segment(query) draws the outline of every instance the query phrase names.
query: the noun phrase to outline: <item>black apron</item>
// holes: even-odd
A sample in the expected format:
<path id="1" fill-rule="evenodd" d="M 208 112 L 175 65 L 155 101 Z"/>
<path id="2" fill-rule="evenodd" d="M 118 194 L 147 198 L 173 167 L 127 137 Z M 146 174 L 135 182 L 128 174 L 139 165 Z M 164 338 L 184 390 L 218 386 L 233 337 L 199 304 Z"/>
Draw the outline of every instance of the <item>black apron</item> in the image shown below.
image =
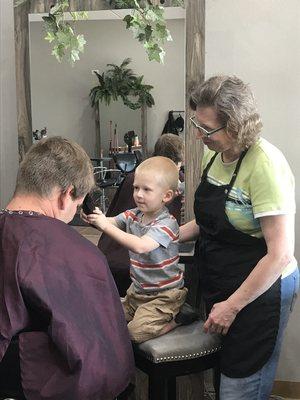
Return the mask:
<path id="1" fill-rule="evenodd" d="M 225 300 L 238 289 L 254 268 L 260 259 L 266 255 L 267 249 L 265 240 L 254 237 L 237 230 L 229 221 L 225 211 L 225 205 L 229 192 L 233 186 L 241 164 L 246 152 L 241 154 L 229 184 L 218 186 L 212 184 L 207 181 L 207 174 L 218 153 L 212 157 L 203 173 L 200 184 L 195 193 L 194 209 L 196 221 L 200 228 L 200 237 L 197 244 L 196 253 L 199 260 L 202 293 L 209 313 L 214 304 Z M 273 351 L 275 344 L 279 325 L 281 297 L 281 279 L 279 278 L 268 290 L 238 313 L 227 334 L 223 338 L 220 366 L 222 373 L 229 377 L 236 378 L 246 377 L 256 372 L 267 362 Z"/>

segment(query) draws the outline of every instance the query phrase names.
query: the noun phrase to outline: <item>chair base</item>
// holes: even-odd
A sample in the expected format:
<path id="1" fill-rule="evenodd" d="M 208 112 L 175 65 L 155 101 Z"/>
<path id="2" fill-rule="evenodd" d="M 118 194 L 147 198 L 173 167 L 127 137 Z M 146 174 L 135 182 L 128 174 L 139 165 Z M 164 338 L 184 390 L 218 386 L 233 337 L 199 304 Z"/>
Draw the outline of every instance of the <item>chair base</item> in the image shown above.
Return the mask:
<path id="1" fill-rule="evenodd" d="M 149 395 L 148 400 L 176 400 L 176 377 L 183 376 L 204 371 L 208 369 L 213 368 L 218 364 L 219 354 L 217 353 L 210 354 L 199 358 L 179 361 L 175 362 L 154 363 L 147 359 L 142 355 L 137 352 L 135 354 L 135 362 L 137 367 L 149 376 L 149 388 L 148 393 Z M 218 393 L 216 393 L 216 400 L 218 399 Z"/>

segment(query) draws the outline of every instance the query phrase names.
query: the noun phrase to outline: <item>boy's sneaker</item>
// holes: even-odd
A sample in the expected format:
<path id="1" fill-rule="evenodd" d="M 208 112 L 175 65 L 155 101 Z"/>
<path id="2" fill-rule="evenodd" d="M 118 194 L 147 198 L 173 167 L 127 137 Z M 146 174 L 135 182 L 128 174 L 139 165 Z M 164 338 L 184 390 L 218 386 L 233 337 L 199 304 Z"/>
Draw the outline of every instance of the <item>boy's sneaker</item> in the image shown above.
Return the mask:
<path id="1" fill-rule="evenodd" d="M 177 324 L 184 325 L 188 325 L 197 320 L 200 319 L 200 316 L 196 309 L 195 309 L 187 303 L 184 303 L 179 312 L 175 317 L 175 319 L 174 319 Z"/>

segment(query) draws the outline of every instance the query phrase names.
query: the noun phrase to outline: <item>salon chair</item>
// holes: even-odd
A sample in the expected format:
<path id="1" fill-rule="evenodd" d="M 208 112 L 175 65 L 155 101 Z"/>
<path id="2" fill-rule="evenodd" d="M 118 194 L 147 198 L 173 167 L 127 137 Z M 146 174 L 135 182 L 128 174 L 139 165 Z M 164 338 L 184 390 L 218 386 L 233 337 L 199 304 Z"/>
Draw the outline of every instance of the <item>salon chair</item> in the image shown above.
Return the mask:
<path id="1" fill-rule="evenodd" d="M 23 390 L 21 384 L 20 362 L 19 355 L 19 348 L 18 335 L 12 339 L 12 340 L 6 351 L 4 356 L 0 363 L 0 400 L 4 399 L 17 400 L 26 400 L 24 396 Z"/>
<path id="2" fill-rule="evenodd" d="M 190 255 L 181 257 L 180 262 L 187 264 L 185 275 L 185 284 L 189 289 L 188 295 L 186 301 L 195 309 L 199 311 L 200 319 L 188 325 L 183 325 L 172 331 L 160 337 L 155 338 L 140 344 L 133 344 L 136 367 L 148 375 L 149 380 L 148 395 L 148 400 L 176 400 L 176 377 L 197 373 L 213 368 L 215 369 L 215 380 L 216 400 L 219 398 L 219 375 L 218 370 L 219 352 L 221 348 L 221 339 L 220 335 L 214 334 L 205 334 L 203 330 L 205 315 L 204 308 L 201 302 L 201 294 L 199 288 L 200 279 L 199 274 L 199 269 L 194 262 L 193 256 Z"/>
<path id="3" fill-rule="evenodd" d="M 174 330 L 158 338 L 152 339 L 141 344 L 134 344 L 135 366 L 148 375 L 149 380 L 148 395 L 148 400 L 176 400 L 176 377 L 197 373 L 216 367 L 218 363 L 219 351 L 221 348 L 221 340 L 219 336 L 215 334 L 204 334 L 203 329 L 204 321 L 200 320 L 189 325 L 181 326 Z"/>
<path id="4" fill-rule="evenodd" d="M 107 209 L 107 203 L 109 199 L 106 195 L 105 190 L 109 188 L 118 188 L 122 182 L 124 178 L 121 171 L 118 169 L 112 169 L 101 166 L 97 166 L 99 167 L 94 167 L 94 173 L 95 183 L 100 193 L 98 195 L 98 201 L 94 201 L 95 205 L 99 206 L 102 212 L 106 213 Z M 95 193 L 94 200 L 97 196 L 97 191 L 96 187 L 93 191 Z"/>
<path id="5" fill-rule="evenodd" d="M 135 154 L 137 161 L 138 165 L 139 164 L 143 161 L 143 156 L 141 152 L 142 151 L 136 150 L 135 149 L 133 153 Z"/>
<path id="6" fill-rule="evenodd" d="M 117 168 L 125 174 L 129 173 L 134 171 L 137 166 L 140 162 L 136 153 L 135 152 L 133 153 L 116 153 L 112 155 L 112 157 Z"/>

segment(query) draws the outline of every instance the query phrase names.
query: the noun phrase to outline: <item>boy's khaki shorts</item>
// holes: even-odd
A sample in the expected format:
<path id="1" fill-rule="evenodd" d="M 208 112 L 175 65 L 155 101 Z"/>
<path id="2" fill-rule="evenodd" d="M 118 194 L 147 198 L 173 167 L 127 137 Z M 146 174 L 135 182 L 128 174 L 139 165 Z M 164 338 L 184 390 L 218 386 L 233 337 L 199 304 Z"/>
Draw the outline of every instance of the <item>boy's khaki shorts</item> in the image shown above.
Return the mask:
<path id="1" fill-rule="evenodd" d="M 141 293 L 137 293 L 134 288 L 133 284 L 131 284 L 125 297 L 121 299 L 126 319 L 128 323 L 128 327 L 131 338 L 134 341 L 140 343 L 155 337 L 160 336 L 162 330 L 178 313 L 186 298 L 187 292 L 187 288 L 177 288 L 156 292 L 152 292 L 148 294 Z"/>

